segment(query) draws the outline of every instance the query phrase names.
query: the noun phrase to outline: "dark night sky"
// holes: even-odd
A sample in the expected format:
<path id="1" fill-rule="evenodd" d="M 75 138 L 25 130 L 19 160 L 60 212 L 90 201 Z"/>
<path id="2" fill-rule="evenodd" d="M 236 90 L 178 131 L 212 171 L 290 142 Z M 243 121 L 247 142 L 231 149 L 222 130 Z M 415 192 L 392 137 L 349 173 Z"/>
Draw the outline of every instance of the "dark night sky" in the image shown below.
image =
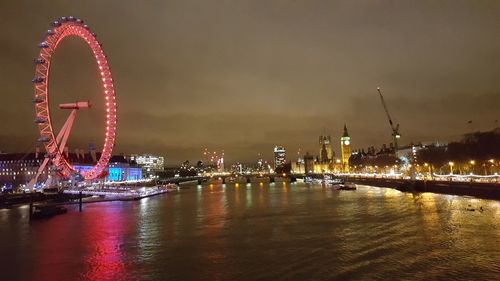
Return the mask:
<path id="1" fill-rule="evenodd" d="M 203 147 L 226 151 L 226 162 L 253 161 L 262 152 L 269 160 L 274 144 L 282 144 L 294 155 L 298 148 L 317 154 L 317 137 L 325 131 L 335 139 L 335 152 L 339 153 L 338 141 L 344 122 L 349 126 L 354 148 L 390 143 L 390 130 L 376 91 L 377 85 L 382 87 L 394 119 L 401 124 L 402 142 L 458 139 L 462 133 L 472 130 L 488 130 L 495 127 L 500 99 L 500 1 L 401 1 L 291 1 L 166 1 L 87 0 L 83 1 L 3 1 L 0 8 L 0 26 L 3 34 L 0 46 L 0 89 L 2 97 L 0 151 L 26 151 L 32 148 L 37 132 L 33 121 L 32 93 L 33 59 L 38 53 L 37 44 L 52 21 L 61 16 L 73 15 L 84 19 L 98 35 L 108 56 L 117 89 L 119 123 L 116 153 L 148 152 L 166 155 L 169 165 L 185 159 L 197 160 Z M 103 133 L 102 99 L 94 62 L 89 50 L 80 40 L 71 39 L 63 42 L 54 59 L 50 82 L 51 104 L 89 98 L 96 106 L 89 111 L 80 113 L 70 143 L 73 148 L 94 141 L 99 147 Z M 65 116 L 53 109 L 55 118 L 61 123 Z"/>

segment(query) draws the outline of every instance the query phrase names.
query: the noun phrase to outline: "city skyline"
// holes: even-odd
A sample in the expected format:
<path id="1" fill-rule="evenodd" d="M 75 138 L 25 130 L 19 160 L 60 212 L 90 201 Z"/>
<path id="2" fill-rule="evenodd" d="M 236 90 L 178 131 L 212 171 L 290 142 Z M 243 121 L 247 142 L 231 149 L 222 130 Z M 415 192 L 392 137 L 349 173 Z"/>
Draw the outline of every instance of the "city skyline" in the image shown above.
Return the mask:
<path id="1" fill-rule="evenodd" d="M 32 60 L 38 51 L 36 38 L 41 38 L 48 22 L 63 14 L 82 17 L 103 36 L 101 40 L 108 51 L 117 91 L 119 122 L 115 153 L 151 153 L 166 155 L 166 163 L 177 163 L 186 159 L 197 160 L 202 146 L 225 151 L 228 162 L 252 162 L 260 152 L 267 159 L 272 159 L 272 148 L 279 143 L 292 152 L 299 150 L 315 154 L 318 135 L 331 135 L 335 154 L 339 154 L 338 140 L 344 123 L 348 124 L 353 149 L 391 143 L 390 129 L 377 96 L 376 87 L 381 86 L 395 122 L 401 124 L 402 143 L 457 140 L 464 133 L 474 130 L 489 130 L 496 126 L 500 84 L 495 76 L 500 65 L 500 39 L 496 34 L 500 19 L 496 17 L 500 4 L 493 2 L 478 2 L 473 9 L 465 2 L 406 2 L 371 4 L 367 2 L 265 3 L 209 3 L 169 2 L 146 5 L 134 3 L 123 5 L 112 1 L 101 5 L 109 10 L 108 18 L 101 17 L 94 7 L 99 4 L 53 3 L 49 7 L 39 3 L 7 3 L 0 13 L 0 25 L 9 44 L 2 45 L 0 76 L 5 106 L 1 113 L 3 118 L 0 150 L 24 152 L 34 147 L 36 136 L 31 102 L 33 70 Z M 51 94 L 55 103 L 83 97 L 94 101 L 92 112 L 82 113 L 75 124 L 75 130 L 70 139 L 70 147 L 86 147 L 89 142 L 101 147 L 102 128 L 87 129 L 101 117 L 102 103 L 95 74 L 95 62 L 89 59 L 90 53 L 81 42 L 67 40 L 55 58 Z M 53 111 L 59 124 L 64 117 Z"/>

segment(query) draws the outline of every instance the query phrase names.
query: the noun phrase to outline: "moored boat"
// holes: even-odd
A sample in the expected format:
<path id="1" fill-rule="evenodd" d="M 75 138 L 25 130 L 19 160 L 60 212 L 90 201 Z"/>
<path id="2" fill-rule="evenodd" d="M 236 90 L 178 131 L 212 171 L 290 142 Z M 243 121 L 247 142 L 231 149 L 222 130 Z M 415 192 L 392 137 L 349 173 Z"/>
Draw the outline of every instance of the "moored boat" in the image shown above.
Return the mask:
<path id="1" fill-rule="evenodd" d="M 356 184 L 352 183 L 342 183 L 340 184 L 334 184 L 332 187 L 332 189 L 337 190 L 355 190 L 357 189 Z"/>
<path id="2" fill-rule="evenodd" d="M 344 180 L 340 178 L 334 177 L 333 175 L 325 174 L 323 178 L 323 179 L 322 183 L 326 184 L 330 184 L 335 185 L 344 184 Z"/>
<path id="3" fill-rule="evenodd" d="M 49 218 L 56 215 L 67 213 L 67 209 L 65 207 L 53 205 L 44 205 L 42 206 L 33 206 L 32 213 L 31 211 L 30 218 L 33 219 L 44 219 Z"/>

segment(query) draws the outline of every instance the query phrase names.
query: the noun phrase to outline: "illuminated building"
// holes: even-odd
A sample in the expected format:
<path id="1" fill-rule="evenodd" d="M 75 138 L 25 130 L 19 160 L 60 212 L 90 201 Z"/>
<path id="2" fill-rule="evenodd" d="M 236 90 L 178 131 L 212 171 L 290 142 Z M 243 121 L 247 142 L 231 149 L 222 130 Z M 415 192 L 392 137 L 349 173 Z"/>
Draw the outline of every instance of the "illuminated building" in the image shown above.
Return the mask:
<path id="1" fill-rule="evenodd" d="M 106 169 L 107 173 L 105 180 L 110 181 L 138 180 L 142 179 L 142 169 L 136 165 L 130 162 L 123 156 L 112 156 L 109 161 L 108 165 Z M 94 167 L 87 162 L 83 163 L 74 164 L 73 168 L 81 173 L 91 169 Z"/>
<path id="2" fill-rule="evenodd" d="M 272 173 L 272 168 L 270 164 L 266 161 L 261 158 L 259 158 L 256 164 L 255 169 L 256 172 L 265 173 Z"/>
<path id="3" fill-rule="evenodd" d="M 202 161 L 206 167 L 208 167 L 212 168 L 217 172 L 221 173 L 225 172 L 224 151 L 222 151 L 220 155 L 215 151 L 211 153 L 211 151 L 210 153 L 206 147 L 203 151 L 202 156 Z"/>
<path id="4" fill-rule="evenodd" d="M 334 155 L 333 154 L 331 143 L 331 137 L 329 136 L 320 136 L 319 139 L 319 162 L 322 163 L 330 163 L 332 160 Z"/>
<path id="5" fill-rule="evenodd" d="M 131 161 L 135 161 L 139 167 L 140 166 L 148 172 L 152 171 L 156 172 L 165 170 L 164 169 L 164 157 L 162 156 L 157 156 L 149 154 L 132 154 L 130 158 Z"/>
<path id="6" fill-rule="evenodd" d="M 262 158 L 259 158 L 257 162 L 256 170 L 259 171 L 263 171 L 264 169 L 264 162 Z"/>
<path id="7" fill-rule="evenodd" d="M 239 163 L 238 163 L 231 165 L 231 172 L 237 174 L 243 174 L 243 164 Z"/>
<path id="8" fill-rule="evenodd" d="M 40 153 L 31 153 L 27 154 L 17 153 L 2 153 L 0 156 L 0 186 L 9 189 L 19 186 L 19 185 L 28 183 L 30 179 L 36 175 L 38 168 L 40 164 L 44 159 L 44 155 Z M 47 178 L 47 172 L 48 171 L 44 170 L 39 178 Z"/>
<path id="9" fill-rule="evenodd" d="M 217 160 L 217 168 L 218 172 L 222 173 L 225 172 L 224 156 L 224 152 L 223 150 L 221 155 Z"/>
<path id="10" fill-rule="evenodd" d="M 26 185 L 36 174 L 41 162 L 44 160 L 44 154 L 36 152 L 27 154 L 21 153 L 4 153 L 0 154 L 0 187 L 11 188 Z M 106 168 L 106 176 L 105 180 L 111 181 L 134 180 L 142 179 L 142 172 L 141 168 L 136 166 L 128 161 L 122 156 L 112 156 Z M 77 153 L 65 153 L 66 159 L 71 163 L 73 168 L 80 172 L 90 171 L 94 167 L 95 161 L 90 153 L 84 153 L 82 149 Z M 44 182 L 47 178 L 47 170 L 44 170 L 39 178 L 39 183 Z M 49 175 L 53 167 L 49 166 Z M 97 152 L 97 157 L 100 157 L 100 152 Z"/>
<path id="11" fill-rule="evenodd" d="M 284 147 L 282 146 L 275 146 L 274 151 L 274 158 L 275 170 L 280 167 L 283 167 L 286 163 L 286 159 L 285 155 L 286 152 Z"/>
<path id="12" fill-rule="evenodd" d="M 349 172 L 349 159 L 351 155 L 351 147 L 350 138 L 346 125 L 344 125 L 344 132 L 341 138 L 341 160 L 342 168 L 343 172 Z"/>
<path id="13" fill-rule="evenodd" d="M 305 173 L 305 163 L 303 158 L 302 157 L 298 157 L 297 161 L 293 162 L 291 165 L 291 172 L 293 173 L 300 174 Z"/>
<path id="14" fill-rule="evenodd" d="M 315 162 L 314 165 L 314 173 L 328 173 L 332 172 L 332 163 L 327 163 L 329 162 L 324 163 L 320 162 L 319 157 L 317 157 Z"/>

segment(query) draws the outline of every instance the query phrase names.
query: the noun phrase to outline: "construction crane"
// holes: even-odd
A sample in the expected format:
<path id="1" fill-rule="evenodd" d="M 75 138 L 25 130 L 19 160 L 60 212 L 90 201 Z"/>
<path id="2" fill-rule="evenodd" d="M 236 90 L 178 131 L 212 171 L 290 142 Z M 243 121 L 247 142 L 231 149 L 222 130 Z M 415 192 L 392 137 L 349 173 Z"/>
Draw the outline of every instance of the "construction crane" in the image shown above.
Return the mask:
<path id="1" fill-rule="evenodd" d="M 393 122 L 389 112 L 383 96 L 381 92 L 381 91 L 380 87 L 377 87 L 377 90 L 380 96 L 381 101 L 388 119 L 390 125 L 392 130 L 392 134 L 394 147 L 394 152 L 396 153 L 398 149 L 398 140 L 401 136 L 399 132 L 399 124 L 398 124 L 395 126 Z"/>

